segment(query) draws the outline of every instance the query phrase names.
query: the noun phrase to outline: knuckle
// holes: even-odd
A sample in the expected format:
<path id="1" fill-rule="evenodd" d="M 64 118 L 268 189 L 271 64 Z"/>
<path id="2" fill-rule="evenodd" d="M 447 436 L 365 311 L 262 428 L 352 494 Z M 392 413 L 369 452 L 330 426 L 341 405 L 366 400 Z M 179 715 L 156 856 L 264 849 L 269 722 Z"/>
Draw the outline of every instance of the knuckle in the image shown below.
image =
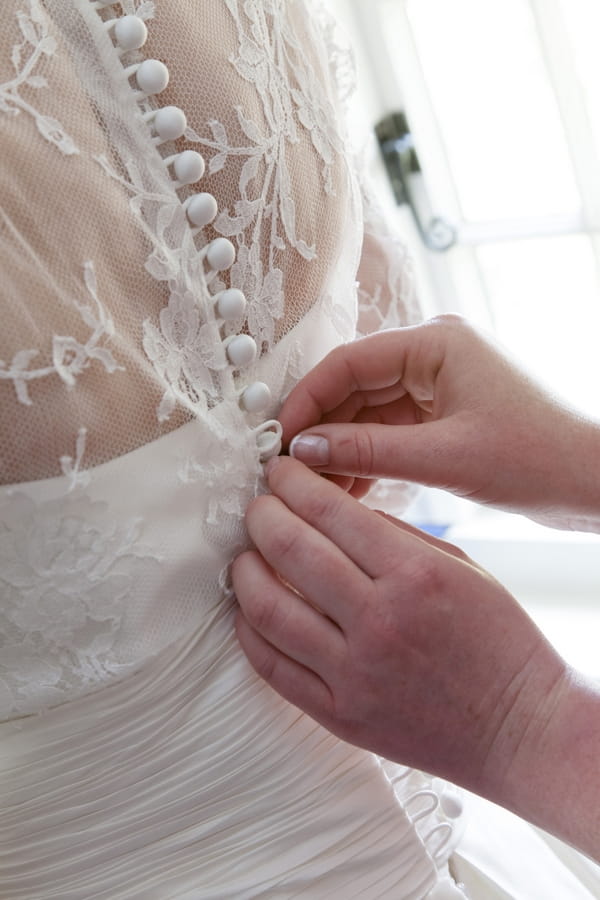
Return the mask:
<path id="1" fill-rule="evenodd" d="M 375 455 L 375 451 L 371 435 L 367 429 L 356 428 L 352 438 L 353 446 L 352 448 L 355 460 L 355 474 L 362 477 L 370 475 L 373 470 L 373 466 Z"/>
<path id="2" fill-rule="evenodd" d="M 247 550 L 238 556 L 233 562 L 231 568 L 231 581 L 234 592 L 241 607 L 244 608 L 248 605 L 253 603 L 256 586 L 261 582 L 261 574 L 259 562 L 260 556 L 256 550 Z"/>
<path id="3" fill-rule="evenodd" d="M 258 675 L 268 681 L 273 679 L 275 668 L 275 655 L 269 647 L 257 642 L 254 638 L 256 630 L 245 614 L 238 611 L 235 621 L 235 629 L 238 640 L 247 658 Z"/>
<path id="4" fill-rule="evenodd" d="M 444 588 L 445 578 L 440 563 L 440 554 L 434 554 L 426 552 L 416 552 L 409 556 L 396 561 L 396 565 L 390 565 L 388 574 L 392 584 L 399 585 L 402 596 L 410 603 L 416 603 L 434 597 L 442 592 Z"/>
<path id="5" fill-rule="evenodd" d="M 439 327 L 464 329 L 470 327 L 467 319 L 461 314 L 454 312 L 448 312 L 446 313 L 441 313 L 433 317 L 430 321 L 431 324 Z"/>
<path id="6" fill-rule="evenodd" d="M 277 611 L 277 600 L 271 583 L 265 578 L 261 569 L 257 569 L 257 562 L 259 555 L 256 551 L 247 551 L 239 556 L 232 565 L 232 583 L 236 598 L 242 611 L 244 618 L 254 630 L 262 634 L 268 633 L 273 630 Z"/>
<path id="7" fill-rule="evenodd" d="M 246 602 L 244 605 L 244 615 L 252 627 L 261 634 L 265 634 L 271 631 L 276 611 L 276 604 L 270 592 L 262 588 L 252 590 L 246 598 Z"/>
<path id="8" fill-rule="evenodd" d="M 438 559 L 430 554 L 422 554 L 408 567 L 407 580 L 408 584 L 416 595 L 428 598 L 434 596 L 443 590 L 444 580 L 440 567 Z"/>
<path id="9" fill-rule="evenodd" d="M 250 660 L 252 665 L 259 677 L 269 683 L 275 680 L 276 674 L 276 662 L 274 654 L 270 652 L 262 652 Z"/>
<path id="10" fill-rule="evenodd" d="M 339 514 L 341 505 L 345 502 L 346 493 L 340 489 L 338 485 L 333 485 L 329 480 L 322 478 L 320 488 L 306 495 L 303 502 L 302 516 L 309 522 L 314 523 L 318 527 L 326 527 L 328 522 L 335 521 Z"/>
<path id="11" fill-rule="evenodd" d="M 440 330 L 440 338 L 443 340 L 454 340 L 459 342 L 465 339 L 470 339 L 481 334 L 478 328 L 467 318 L 460 313 L 452 312 L 439 314 L 430 320 L 430 324 Z"/>
<path id="12" fill-rule="evenodd" d="M 446 546 L 446 551 L 453 556 L 463 562 L 473 565 L 473 561 L 465 551 L 461 548 L 449 542 L 443 542 Z"/>
<path id="13" fill-rule="evenodd" d="M 252 555 L 252 551 L 245 551 L 235 558 L 231 566 L 231 573 L 232 583 L 235 591 L 238 587 L 242 587 L 244 583 L 243 575 Z"/>
<path id="14" fill-rule="evenodd" d="M 261 495 L 252 499 L 248 505 L 246 512 L 246 521 L 250 529 L 260 522 L 263 516 L 268 513 L 273 503 L 274 498 L 269 495 Z"/>
<path id="15" fill-rule="evenodd" d="M 301 537 L 300 528 L 294 522 L 284 525 L 281 523 L 277 529 L 270 532 L 267 538 L 269 543 L 268 550 L 269 557 L 274 563 L 276 568 L 285 563 L 286 559 L 295 559 L 301 549 Z"/>

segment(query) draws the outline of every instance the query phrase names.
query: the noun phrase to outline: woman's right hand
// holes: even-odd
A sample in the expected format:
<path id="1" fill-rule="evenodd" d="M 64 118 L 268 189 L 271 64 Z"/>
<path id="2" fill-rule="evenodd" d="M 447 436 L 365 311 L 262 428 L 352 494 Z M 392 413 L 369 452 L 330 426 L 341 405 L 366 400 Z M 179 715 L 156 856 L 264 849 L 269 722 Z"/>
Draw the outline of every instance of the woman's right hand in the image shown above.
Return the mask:
<path id="1" fill-rule="evenodd" d="M 279 413 L 291 455 L 320 472 L 359 479 L 396 478 L 442 488 L 475 501 L 518 512 L 558 526 L 598 530 L 600 526 L 600 426 L 584 418 L 535 382 L 486 336 L 457 315 L 443 315 L 419 325 L 375 334 L 335 349 L 296 386 Z M 360 493 L 359 482 L 352 492 Z"/>

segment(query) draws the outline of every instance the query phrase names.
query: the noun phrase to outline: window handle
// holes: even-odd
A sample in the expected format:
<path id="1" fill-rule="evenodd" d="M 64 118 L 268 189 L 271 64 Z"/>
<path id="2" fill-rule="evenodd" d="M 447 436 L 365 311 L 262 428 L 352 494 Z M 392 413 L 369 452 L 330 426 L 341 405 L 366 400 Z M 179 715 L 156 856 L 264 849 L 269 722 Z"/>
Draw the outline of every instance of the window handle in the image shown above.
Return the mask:
<path id="1" fill-rule="evenodd" d="M 375 131 L 385 166 L 396 201 L 400 205 L 408 203 L 424 244 L 431 250 L 440 252 L 447 250 L 456 243 L 456 229 L 445 217 L 433 215 L 425 187 L 421 168 L 405 113 L 401 111 L 389 114 L 376 125 Z"/>

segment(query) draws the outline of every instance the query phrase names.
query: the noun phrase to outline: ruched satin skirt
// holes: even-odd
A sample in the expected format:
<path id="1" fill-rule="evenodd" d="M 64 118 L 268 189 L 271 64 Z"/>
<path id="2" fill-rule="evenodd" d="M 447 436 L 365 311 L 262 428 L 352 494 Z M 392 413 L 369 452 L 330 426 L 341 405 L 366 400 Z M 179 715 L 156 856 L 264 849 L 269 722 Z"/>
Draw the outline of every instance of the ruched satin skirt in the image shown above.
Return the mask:
<path id="1" fill-rule="evenodd" d="M 254 675 L 231 633 L 231 607 L 219 608 L 200 632 L 168 649 L 137 673 L 121 682 L 38 715 L 18 719 L 0 726 L 0 782 L 2 815 L 0 823 L 0 896 L 5 900 L 93 900 L 200 898 L 376 898 L 415 900 L 426 897 L 445 872 L 423 835 L 436 829 L 435 812 L 418 832 L 377 758 L 340 742 L 284 701 Z"/>

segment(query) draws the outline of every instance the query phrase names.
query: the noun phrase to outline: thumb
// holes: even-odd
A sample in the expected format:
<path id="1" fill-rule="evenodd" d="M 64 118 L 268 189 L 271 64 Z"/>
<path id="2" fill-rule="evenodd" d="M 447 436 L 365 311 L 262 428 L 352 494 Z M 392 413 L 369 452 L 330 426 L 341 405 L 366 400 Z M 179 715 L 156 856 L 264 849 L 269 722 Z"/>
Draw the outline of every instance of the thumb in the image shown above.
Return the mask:
<path id="1" fill-rule="evenodd" d="M 437 421 L 424 424 L 393 426 L 370 423 L 338 423 L 324 424 L 308 431 L 299 433 L 291 442 L 289 449 L 290 455 L 307 465 L 322 472 L 368 478 L 381 478 L 402 479 L 433 486 L 448 485 L 449 465 L 452 455 L 446 427 Z"/>

